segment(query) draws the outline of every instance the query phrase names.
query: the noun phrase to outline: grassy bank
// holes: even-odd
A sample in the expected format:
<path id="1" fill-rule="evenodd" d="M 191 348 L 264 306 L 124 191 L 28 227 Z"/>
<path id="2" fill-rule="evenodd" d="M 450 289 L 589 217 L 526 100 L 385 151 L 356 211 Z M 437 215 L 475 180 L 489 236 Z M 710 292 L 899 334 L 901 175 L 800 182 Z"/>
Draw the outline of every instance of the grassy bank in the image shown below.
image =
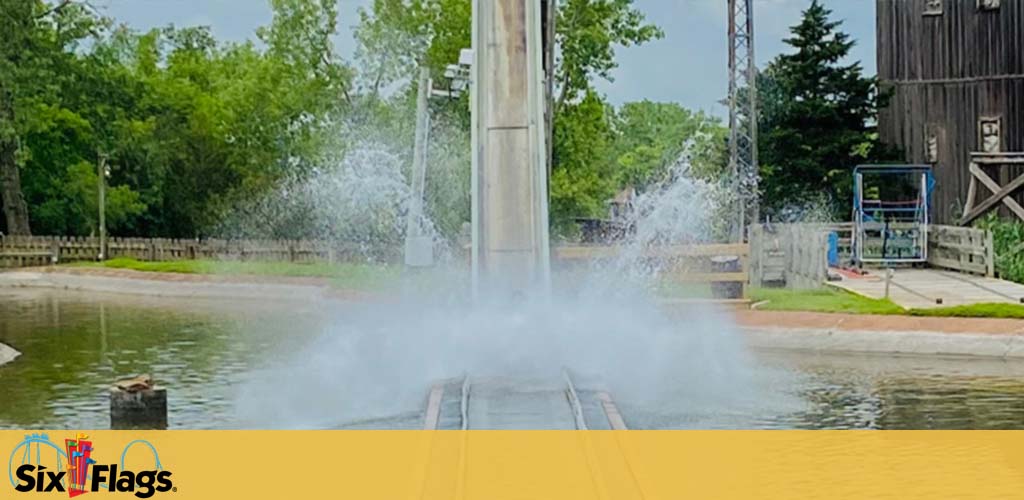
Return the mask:
<path id="1" fill-rule="evenodd" d="M 1024 306 L 1006 303 L 988 303 L 938 308 L 918 309 L 905 309 L 887 299 L 872 299 L 834 288 L 826 288 L 819 290 L 756 289 L 751 290 L 751 298 L 756 302 L 768 301 L 757 308 L 761 310 L 789 311 L 889 315 L 906 315 L 924 317 L 951 317 L 1024 319 Z"/>
<path id="2" fill-rule="evenodd" d="M 147 262 L 124 258 L 118 258 L 102 262 L 81 262 L 68 265 L 78 267 L 98 267 L 146 272 L 176 273 L 206 275 L 281 277 L 313 277 L 327 279 L 337 287 L 365 290 L 385 289 L 396 284 L 401 273 L 400 267 L 355 263 L 338 263 L 334 264 L 320 263 L 250 262 L 228 261 L 190 260 L 163 262 Z"/>
<path id="3" fill-rule="evenodd" d="M 905 314 L 905 310 L 890 300 L 884 299 L 872 299 L 840 290 L 829 288 L 818 290 L 762 289 L 754 289 L 750 290 L 751 298 L 755 303 L 769 301 L 758 308 L 762 310 L 822 312 L 839 313 L 868 314 Z"/>

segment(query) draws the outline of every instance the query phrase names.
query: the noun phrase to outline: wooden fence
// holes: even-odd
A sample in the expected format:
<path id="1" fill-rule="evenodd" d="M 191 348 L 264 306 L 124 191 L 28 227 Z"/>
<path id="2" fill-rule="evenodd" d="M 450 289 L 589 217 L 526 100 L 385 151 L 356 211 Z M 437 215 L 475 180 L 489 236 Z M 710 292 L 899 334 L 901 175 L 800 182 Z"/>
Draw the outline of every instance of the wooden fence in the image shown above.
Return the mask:
<path id="1" fill-rule="evenodd" d="M 747 287 L 749 280 L 750 244 L 695 244 L 693 245 L 670 245 L 647 248 L 637 254 L 636 258 L 661 260 L 665 268 L 671 269 L 671 276 L 675 281 L 683 283 L 736 283 L 742 288 L 742 296 L 747 297 Z M 618 258 L 624 254 L 624 248 L 616 246 L 560 246 L 553 249 L 553 257 L 555 261 L 567 262 Z M 733 259 L 725 262 L 735 265 L 731 268 L 716 269 L 715 258 Z"/>
<path id="2" fill-rule="evenodd" d="M 351 260 L 360 255 L 357 248 L 335 242 L 302 240 L 236 240 L 208 239 L 202 240 L 134 238 L 107 238 L 107 259 L 123 257 L 153 262 L 200 259 L 209 260 L 302 262 L 326 262 L 330 263 Z M 39 266 L 67 262 L 96 260 L 100 254 L 100 240 L 94 237 L 2 236 L 0 240 L 0 267 L 16 267 Z"/>
<path id="3" fill-rule="evenodd" d="M 828 257 L 828 233 L 833 232 L 838 233 L 838 255 L 840 262 L 849 262 L 852 252 L 852 224 L 848 223 L 816 224 L 777 224 L 751 226 L 749 238 L 751 247 L 751 284 L 756 287 L 785 284 L 792 288 L 818 288 L 827 280 Z"/>
<path id="4" fill-rule="evenodd" d="M 986 230 L 951 226 L 940 226 L 934 225 L 929 227 L 929 242 L 928 265 L 991 277 L 995 275 L 994 261 L 995 259 L 992 233 Z"/>
<path id="5" fill-rule="evenodd" d="M 789 287 L 800 288 L 814 288 L 822 286 L 827 277 L 828 232 L 838 233 L 838 254 L 840 265 L 850 264 L 852 252 L 852 226 L 848 223 L 836 224 L 776 224 L 769 226 L 753 226 L 750 233 L 751 251 L 751 284 L 758 287 L 775 284 L 784 284 Z M 930 225 L 928 239 L 928 265 L 935 267 L 994 277 L 994 252 L 991 233 L 985 230 L 941 225 Z"/>

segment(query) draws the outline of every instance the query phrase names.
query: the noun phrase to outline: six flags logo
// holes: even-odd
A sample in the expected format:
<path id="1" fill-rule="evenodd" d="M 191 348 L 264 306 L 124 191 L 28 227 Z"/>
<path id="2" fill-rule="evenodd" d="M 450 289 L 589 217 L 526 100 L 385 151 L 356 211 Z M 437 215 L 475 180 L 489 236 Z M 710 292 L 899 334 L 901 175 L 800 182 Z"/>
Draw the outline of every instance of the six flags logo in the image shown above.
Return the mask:
<path id="1" fill-rule="evenodd" d="M 66 439 L 64 450 L 52 443 L 46 435 L 33 434 L 27 437 L 13 451 L 9 465 L 9 472 L 12 485 L 18 492 L 67 492 L 72 498 L 85 493 L 106 490 L 111 492 L 132 493 L 139 498 L 149 498 L 158 492 L 176 491 L 171 480 L 172 472 L 163 470 L 155 449 L 148 441 L 139 440 L 133 441 L 126 446 L 121 456 L 120 469 L 117 464 L 101 465 L 92 458 L 93 442 L 84 434 L 79 434 L 73 439 Z M 136 444 L 148 446 L 155 459 L 155 469 L 136 472 L 124 468 L 124 460 L 130 448 Z M 55 449 L 58 457 L 56 470 L 41 465 L 41 451 L 43 447 Z M 22 453 L 21 464 L 14 469 L 14 460 L 20 449 Z M 36 463 L 30 463 L 34 452 Z"/>

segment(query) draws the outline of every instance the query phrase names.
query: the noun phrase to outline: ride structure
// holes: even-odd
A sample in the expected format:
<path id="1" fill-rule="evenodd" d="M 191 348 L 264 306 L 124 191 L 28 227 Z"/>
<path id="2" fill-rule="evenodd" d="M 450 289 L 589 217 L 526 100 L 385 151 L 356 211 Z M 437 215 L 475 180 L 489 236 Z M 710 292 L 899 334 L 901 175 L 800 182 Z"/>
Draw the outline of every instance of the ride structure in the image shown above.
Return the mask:
<path id="1" fill-rule="evenodd" d="M 922 263 L 927 261 L 931 198 L 935 183 L 931 165 L 864 165 L 854 168 L 852 257 L 854 266 L 861 267 L 866 263 L 886 265 Z"/>

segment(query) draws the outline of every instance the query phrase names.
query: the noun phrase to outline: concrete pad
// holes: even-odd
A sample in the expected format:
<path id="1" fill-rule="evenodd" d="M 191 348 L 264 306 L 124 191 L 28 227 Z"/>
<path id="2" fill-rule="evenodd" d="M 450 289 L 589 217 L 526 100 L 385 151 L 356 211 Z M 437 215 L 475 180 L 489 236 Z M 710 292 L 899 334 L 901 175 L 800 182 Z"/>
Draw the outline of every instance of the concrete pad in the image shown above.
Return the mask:
<path id="1" fill-rule="evenodd" d="M 0 367 L 12 361 L 19 356 L 21 353 L 7 345 L 0 343 Z"/>
<path id="2" fill-rule="evenodd" d="M 1011 340 L 1008 344 L 1006 354 L 1005 352 L 1005 357 L 1010 358 L 1024 358 L 1024 337 L 1017 336 L 1011 339 Z"/>
<path id="3" fill-rule="evenodd" d="M 970 318 L 924 317 L 885 315 L 866 315 L 839 313 L 747 310 L 731 312 L 733 319 L 740 326 L 752 328 L 774 328 L 796 330 L 815 330 L 819 331 L 842 330 L 872 331 L 879 332 L 927 332 L 949 334 L 986 334 L 1024 335 L 1024 320 L 1004 318 Z"/>
<path id="4" fill-rule="evenodd" d="M 1024 295 L 1024 285 L 1003 280 L 938 269 L 901 269 L 895 271 L 890 289 L 890 299 L 904 308 L 930 308 L 987 303 L 1006 303 L 1019 304 Z M 885 296 L 884 270 L 876 270 L 871 274 L 861 277 L 843 275 L 842 281 L 829 283 L 830 285 L 869 297 L 879 299 Z M 937 303 L 936 299 L 942 299 L 942 304 Z"/>
<path id="5" fill-rule="evenodd" d="M 300 300 L 320 298 L 325 295 L 325 287 L 305 285 L 244 283 L 197 281 L 166 281 L 155 279 L 133 278 L 50 272 L 22 272 L 0 272 L 0 287 L 29 288 L 45 288 L 120 294 L 187 298 L 269 299 L 277 300 L 288 299 Z"/>
<path id="6" fill-rule="evenodd" d="M 970 356 L 1024 360 L 1024 337 L 1016 335 L 980 333 L 959 333 L 955 334 L 917 331 L 878 331 L 823 329 L 747 328 L 743 328 L 749 347 L 757 349 L 775 349 L 829 352 L 844 352 L 938 356 Z"/>

